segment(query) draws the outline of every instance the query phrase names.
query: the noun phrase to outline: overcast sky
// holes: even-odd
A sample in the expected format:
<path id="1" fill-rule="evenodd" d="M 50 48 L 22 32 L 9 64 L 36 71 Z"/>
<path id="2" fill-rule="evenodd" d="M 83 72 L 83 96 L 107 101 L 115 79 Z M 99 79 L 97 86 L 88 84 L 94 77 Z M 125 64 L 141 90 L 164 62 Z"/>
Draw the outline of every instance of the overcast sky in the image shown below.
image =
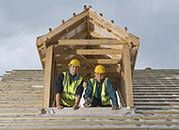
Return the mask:
<path id="1" fill-rule="evenodd" d="M 110 20 L 113 19 L 117 25 L 123 28 L 127 25 L 129 32 L 130 32 L 140 37 L 141 39 L 141 44 L 138 55 L 136 64 L 136 68 L 140 68 L 151 67 L 156 69 L 171 68 L 179 68 L 179 41 L 178 43 L 179 35 L 179 0 L 0 0 L 0 75 L 2 75 L 5 71 L 15 69 L 41 69 L 40 59 L 37 52 L 36 43 L 36 37 L 43 34 L 47 33 L 49 26 L 53 28 L 61 24 L 62 19 L 66 20 L 71 17 L 73 12 L 78 13 L 82 11 L 84 5 L 91 5 L 93 9 L 98 12 L 102 12 L 105 18 Z"/>

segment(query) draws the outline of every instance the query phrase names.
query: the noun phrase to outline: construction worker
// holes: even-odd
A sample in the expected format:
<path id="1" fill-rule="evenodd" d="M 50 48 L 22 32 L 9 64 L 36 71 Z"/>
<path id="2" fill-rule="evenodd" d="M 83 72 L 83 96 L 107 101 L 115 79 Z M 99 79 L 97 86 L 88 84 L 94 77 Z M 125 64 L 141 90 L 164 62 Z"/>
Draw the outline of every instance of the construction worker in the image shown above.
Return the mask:
<path id="1" fill-rule="evenodd" d="M 68 71 L 64 72 L 63 73 L 58 75 L 56 81 L 55 80 L 56 97 L 56 105 L 58 109 L 61 109 L 66 106 L 69 107 L 73 107 L 74 110 L 78 109 L 80 107 L 79 105 L 81 97 L 83 92 L 83 88 L 82 83 L 83 85 L 83 79 L 79 74 L 80 63 L 79 60 L 76 59 L 72 59 L 68 65 L 69 69 Z"/>
<path id="2" fill-rule="evenodd" d="M 84 102 L 84 107 L 88 107 L 107 106 L 111 106 L 110 98 L 112 102 L 112 110 L 117 110 L 119 107 L 117 99 L 117 96 L 114 88 L 111 81 L 110 82 L 109 78 L 105 77 L 105 73 L 106 73 L 105 67 L 101 65 L 97 65 L 95 68 L 94 73 L 95 77 L 88 80 L 84 96 L 85 104 Z"/>

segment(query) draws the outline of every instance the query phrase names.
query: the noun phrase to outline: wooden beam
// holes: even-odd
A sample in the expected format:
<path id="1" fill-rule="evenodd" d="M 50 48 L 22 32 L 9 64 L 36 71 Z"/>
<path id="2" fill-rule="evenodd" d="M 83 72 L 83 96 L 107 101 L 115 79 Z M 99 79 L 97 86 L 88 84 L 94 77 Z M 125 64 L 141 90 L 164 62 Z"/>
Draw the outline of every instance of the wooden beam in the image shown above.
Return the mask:
<path id="1" fill-rule="evenodd" d="M 121 59 L 87 59 L 86 61 L 80 60 L 81 63 L 90 64 L 119 64 L 121 61 Z M 68 64 L 70 60 L 66 60 L 59 58 L 61 59 L 56 59 L 56 63 L 58 64 L 59 63 L 63 64 L 61 63 L 65 64 Z"/>
<path id="2" fill-rule="evenodd" d="M 58 51 L 58 54 L 62 55 L 60 54 L 75 55 L 77 54 L 78 55 L 110 55 L 111 54 L 112 55 L 117 54 L 115 55 L 120 55 L 122 53 L 121 49 L 77 49 L 75 50 L 69 49 L 65 50 L 62 50 Z"/>
<path id="3" fill-rule="evenodd" d="M 120 58 L 119 60 L 117 59 L 88 59 L 88 62 L 86 63 L 93 64 L 119 64 L 120 62 Z"/>
<path id="4" fill-rule="evenodd" d="M 91 20 L 89 26 L 90 24 L 89 28 L 90 26 L 90 31 L 89 32 L 92 37 L 101 39 L 102 38 L 111 38 L 120 40 L 122 42 L 126 42 L 126 41 L 115 35 L 108 31 L 104 28 L 103 28 L 99 25 L 96 24 L 92 21 Z"/>
<path id="5" fill-rule="evenodd" d="M 88 10 L 86 10 L 84 11 L 72 18 L 67 21 L 63 24 L 54 29 L 50 32 L 45 35 L 38 38 L 37 41 L 37 45 L 39 45 L 39 46 L 44 42 L 48 39 L 47 38 L 51 39 L 53 37 L 57 35 L 62 31 L 70 26 L 74 24 L 81 19 L 82 19 L 86 16 L 88 15 Z"/>
<path id="6" fill-rule="evenodd" d="M 128 107 L 133 107 L 134 105 L 133 100 L 133 96 L 132 81 L 131 65 L 130 56 L 130 54 L 128 45 L 124 45 L 123 47 L 122 54 L 121 69 L 120 85 L 121 86 L 120 88 L 122 97 L 123 97 L 125 104 Z"/>
<path id="7" fill-rule="evenodd" d="M 132 60 L 131 58 L 131 63 L 132 75 L 133 77 L 133 72 L 134 70 L 137 57 L 139 46 L 137 46 L 133 47 L 130 51 L 131 55 Z"/>
<path id="8" fill-rule="evenodd" d="M 129 34 L 129 38 L 131 41 L 132 42 L 137 46 L 141 45 L 140 44 L 140 38 L 130 33 L 127 34 Z"/>
<path id="9" fill-rule="evenodd" d="M 44 70 L 45 66 L 45 65 L 43 61 L 42 60 L 45 56 L 44 50 L 44 46 L 42 45 L 43 46 L 39 46 L 36 44 L 37 49 L 38 51 L 39 57 L 41 61 L 42 67 Z M 36 42 L 37 42 L 37 41 L 36 40 Z"/>
<path id="10" fill-rule="evenodd" d="M 77 49 L 76 52 L 76 54 L 83 55 L 100 55 L 115 54 L 121 54 L 121 50 L 119 49 Z"/>
<path id="11" fill-rule="evenodd" d="M 111 30 L 111 33 L 116 35 L 121 39 L 125 40 L 127 43 L 127 41 L 129 42 L 127 38 L 129 37 L 128 33 L 126 32 L 125 31 L 114 24 L 110 22 L 109 22 L 105 19 L 102 17 L 101 17 L 93 11 L 91 9 L 89 12 L 90 21 L 95 22 L 97 24 L 98 24 L 103 28 L 107 30 Z"/>
<path id="12" fill-rule="evenodd" d="M 128 44 L 125 42 L 123 42 L 119 40 L 114 40 L 108 39 L 110 40 L 104 39 L 96 39 L 88 40 L 84 39 L 86 40 L 82 39 L 72 39 L 68 40 L 60 40 L 58 41 L 58 45 L 62 46 L 67 45 L 119 45 Z"/>
<path id="13" fill-rule="evenodd" d="M 55 66 L 54 61 L 54 46 L 49 46 L 47 49 L 46 53 L 45 68 L 45 78 L 44 82 L 45 80 L 44 94 L 43 107 L 46 109 L 50 106 L 51 102 L 51 98 L 53 91 L 53 83 L 55 67 L 54 64 Z"/>

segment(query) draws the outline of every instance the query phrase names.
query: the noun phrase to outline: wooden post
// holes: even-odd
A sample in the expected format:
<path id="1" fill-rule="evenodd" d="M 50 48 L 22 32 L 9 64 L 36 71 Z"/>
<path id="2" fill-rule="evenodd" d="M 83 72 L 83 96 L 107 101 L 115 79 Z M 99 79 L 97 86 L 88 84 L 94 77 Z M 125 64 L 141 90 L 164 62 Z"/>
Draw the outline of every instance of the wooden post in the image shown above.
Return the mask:
<path id="1" fill-rule="evenodd" d="M 43 106 L 45 110 L 50 107 L 51 103 L 52 105 L 53 87 L 54 71 L 54 65 L 55 67 L 54 60 L 54 46 L 52 45 L 48 47 L 47 48 L 46 53 L 45 68 L 45 82 L 44 95 Z"/>
<path id="2" fill-rule="evenodd" d="M 120 84 L 120 88 L 121 94 L 122 96 L 126 107 L 132 107 L 134 106 L 133 99 L 132 81 L 131 65 L 130 56 L 129 48 L 128 45 L 123 45 L 122 54 L 121 70 Z"/>

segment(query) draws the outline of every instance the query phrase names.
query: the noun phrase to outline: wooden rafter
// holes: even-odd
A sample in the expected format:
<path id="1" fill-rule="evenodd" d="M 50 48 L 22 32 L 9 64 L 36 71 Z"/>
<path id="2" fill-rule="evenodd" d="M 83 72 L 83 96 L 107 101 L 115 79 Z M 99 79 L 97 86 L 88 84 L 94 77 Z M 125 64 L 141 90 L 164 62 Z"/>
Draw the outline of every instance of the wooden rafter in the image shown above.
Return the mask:
<path id="1" fill-rule="evenodd" d="M 85 39 L 69 39 L 67 40 L 60 40 L 58 41 L 58 45 L 62 46 L 67 45 L 71 46 L 72 45 L 78 46 L 79 45 L 120 45 L 127 44 L 126 42 L 122 42 L 118 40 L 114 39 L 113 40 L 109 39 L 110 40 L 106 39 L 89 39 L 91 40 Z"/>
<path id="2" fill-rule="evenodd" d="M 37 45 L 41 46 L 40 45 L 48 39 L 46 38 L 50 39 L 59 34 L 59 33 L 67 28 L 72 25 L 79 21 L 81 19 L 88 15 L 88 11 L 86 10 L 81 13 L 70 19 L 63 24 L 61 25 L 63 26 L 58 26 L 57 28 L 53 29 L 54 30 L 48 33 L 44 36 L 43 36 L 38 39 L 37 44 Z"/>

